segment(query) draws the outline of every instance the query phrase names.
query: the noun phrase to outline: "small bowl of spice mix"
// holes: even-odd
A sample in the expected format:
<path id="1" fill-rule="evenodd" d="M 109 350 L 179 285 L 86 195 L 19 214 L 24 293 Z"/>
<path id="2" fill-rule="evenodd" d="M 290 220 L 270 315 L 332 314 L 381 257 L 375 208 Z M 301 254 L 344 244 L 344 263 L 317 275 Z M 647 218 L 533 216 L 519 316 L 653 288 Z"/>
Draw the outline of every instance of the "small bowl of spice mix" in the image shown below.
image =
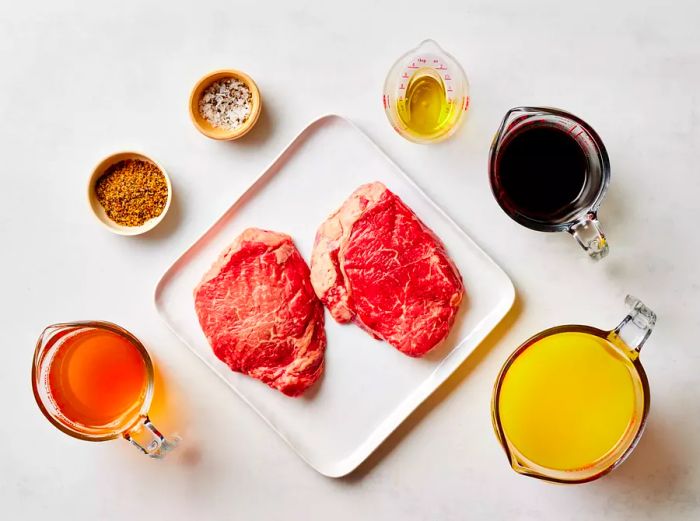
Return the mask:
<path id="1" fill-rule="evenodd" d="M 134 152 L 121 152 L 107 157 L 98 164 L 91 175 L 88 187 L 88 197 L 91 208 L 97 219 L 112 232 L 122 235 L 136 235 L 144 233 L 152 229 L 163 219 L 169 208 L 172 197 L 172 188 L 170 180 L 164 169 L 153 160 L 142 154 Z"/>
<path id="2" fill-rule="evenodd" d="M 261 111 L 261 97 L 257 85 L 248 75 L 239 71 L 229 69 L 212 72 L 206 75 L 198 81 L 191 93 L 189 107 L 190 116 L 196 128 L 207 137 L 218 140 L 234 140 L 240 138 L 250 131 L 257 121 Z"/>

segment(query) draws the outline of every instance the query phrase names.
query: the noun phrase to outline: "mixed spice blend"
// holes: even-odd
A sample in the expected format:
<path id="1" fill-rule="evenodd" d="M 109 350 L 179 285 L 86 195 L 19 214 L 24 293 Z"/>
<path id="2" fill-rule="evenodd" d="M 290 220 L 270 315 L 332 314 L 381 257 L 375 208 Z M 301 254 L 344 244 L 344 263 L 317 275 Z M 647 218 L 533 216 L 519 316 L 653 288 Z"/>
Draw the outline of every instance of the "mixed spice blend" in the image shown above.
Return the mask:
<path id="1" fill-rule="evenodd" d="M 159 216 L 165 208 L 169 196 L 168 186 L 164 175 L 156 165 L 148 161 L 136 159 L 127 159 L 112 165 L 98 180 L 95 186 L 95 192 L 98 200 L 111 220 L 118 224 L 126 226 L 139 226 L 151 219 Z"/>

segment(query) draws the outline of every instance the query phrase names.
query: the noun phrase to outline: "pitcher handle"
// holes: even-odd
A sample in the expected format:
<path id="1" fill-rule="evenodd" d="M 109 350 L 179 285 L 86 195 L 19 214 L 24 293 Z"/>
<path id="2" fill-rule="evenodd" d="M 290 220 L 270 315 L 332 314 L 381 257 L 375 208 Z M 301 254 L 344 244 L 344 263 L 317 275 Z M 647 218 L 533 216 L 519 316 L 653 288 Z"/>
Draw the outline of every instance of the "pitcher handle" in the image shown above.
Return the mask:
<path id="1" fill-rule="evenodd" d="M 599 260 L 605 257 L 609 252 L 609 244 L 600 226 L 596 213 L 590 211 L 586 216 L 580 219 L 570 227 L 568 231 L 570 232 L 580 245 L 589 255 L 594 260 Z"/>
<path id="2" fill-rule="evenodd" d="M 176 447 L 180 440 L 177 435 L 170 440 L 166 439 L 152 423 L 148 416 L 143 416 L 137 425 L 122 434 L 124 438 L 143 453 L 153 458 L 160 459 Z"/>
<path id="3" fill-rule="evenodd" d="M 657 315 L 639 299 L 627 294 L 625 302 L 631 309 L 619 325 L 614 329 L 612 333 L 629 347 L 633 353 L 637 355 L 649 337 L 656 323 Z"/>

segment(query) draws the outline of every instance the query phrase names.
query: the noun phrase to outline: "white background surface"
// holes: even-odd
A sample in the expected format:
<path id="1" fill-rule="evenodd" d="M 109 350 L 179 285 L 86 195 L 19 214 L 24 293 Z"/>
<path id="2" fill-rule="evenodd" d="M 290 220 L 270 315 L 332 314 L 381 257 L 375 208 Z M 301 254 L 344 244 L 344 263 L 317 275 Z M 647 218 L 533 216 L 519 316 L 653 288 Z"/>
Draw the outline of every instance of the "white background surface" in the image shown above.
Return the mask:
<path id="1" fill-rule="evenodd" d="M 699 9 L 697 2 L 466 2 L 384 3 L 281 2 L 277 5 L 209 0 L 182 9 L 171 2 L 118 2 L 111 7 L 93 2 L 4 2 L 0 8 L 0 231 L 3 239 L 0 260 L 2 362 L 0 366 L 0 510 L 6 519 L 332 519 L 457 520 L 697 519 L 700 515 L 700 241 L 694 220 L 700 201 L 700 54 Z M 156 280 L 173 259 L 207 228 L 310 120 L 326 112 L 338 112 L 354 120 L 511 275 L 519 294 L 514 311 L 448 382 L 351 477 L 333 481 L 312 471 L 170 333 L 156 314 L 151 298 Z M 659 324 L 642 354 L 653 392 L 648 428 L 636 451 L 620 469 L 596 483 L 571 487 L 553 486 L 512 473 L 491 429 L 489 404 L 492 383 L 503 360 L 524 338 L 546 327 L 570 321 L 612 328 L 622 316 L 625 293 L 634 292 L 659 314 Z M 33 401 L 29 377 L 33 344 L 42 328 L 52 322 L 87 318 L 111 319 L 134 332 L 147 344 L 163 375 L 154 421 L 165 430 L 177 429 L 186 441 L 168 461 L 150 461 L 122 442 L 88 444 L 60 434 L 42 417 Z M 610 258 L 592 265 L 570 237 L 526 231 L 503 214 L 491 196 L 486 173 L 488 145 L 506 109 L 519 104 L 546 104 L 568 109 L 593 124 L 607 145 L 613 169 L 611 188 L 599 214 L 611 243 Z M 389 126 L 379 103 L 384 75 L 396 58 L 425 37 L 433 37 L 462 63 L 472 83 L 473 104 L 462 131 L 441 146 L 417 146 L 401 139 Z M 91 219 L 84 192 L 90 169 L 104 154 L 128 148 L 140 149 L 163 163 L 174 180 L 175 206 L 157 230 L 139 239 L 112 236 Z M 209 69 L 231 66 L 249 72 L 260 85 L 265 104 L 263 118 L 251 135 L 237 143 L 217 143 L 198 135 L 187 118 L 187 97 L 194 82 Z"/>

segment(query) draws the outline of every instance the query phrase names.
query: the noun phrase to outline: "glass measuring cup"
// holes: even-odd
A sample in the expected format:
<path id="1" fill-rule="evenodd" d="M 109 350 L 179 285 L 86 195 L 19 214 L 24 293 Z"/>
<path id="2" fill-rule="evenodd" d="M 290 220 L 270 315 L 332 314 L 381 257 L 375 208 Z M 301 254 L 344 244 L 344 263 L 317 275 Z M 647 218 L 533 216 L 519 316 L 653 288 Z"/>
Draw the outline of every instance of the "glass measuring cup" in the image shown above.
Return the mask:
<path id="1" fill-rule="evenodd" d="M 179 439 L 167 440 L 150 421 L 148 414 L 154 387 L 154 371 L 151 359 L 143 345 L 135 336 L 115 324 L 99 321 L 52 324 L 44 330 L 37 341 L 32 368 L 32 383 L 35 399 L 41 411 L 54 426 L 68 435 L 87 441 L 105 441 L 122 437 L 151 458 L 161 458 L 174 447 Z"/>
<path id="2" fill-rule="evenodd" d="M 430 143 L 444 140 L 453 134 L 461 124 L 470 102 L 468 81 L 463 69 L 455 59 L 441 48 L 435 41 L 428 39 L 399 58 L 391 68 L 386 78 L 383 91 L 383 105 L 387 116 L 394 129 L 406 139 L 419 143 Z"/>
<path id="3" fill-rule="evenodd" d="M 568 231 L 595 261 L 604 257 L 609 253 L 609 245 L 598 220 L 597 213 L 610 181 L 610 164 L 607 152 L 598 134 L 583 120 L 563 110 L 537 107 L 517 107 L 508 111 L 499 128 L 490 149 L 489 174 L 493 194 L 502 209 L 516 222 L 534 230 L 547 232 Z M 555 136 L 565 137 L 564 146 L 569 139 L 574 145 L 574 151 L 581 156 L 581 171 L 549 172 L 550 180 L 530 171 L 518 172 L 518 184 L 508 181 L 508 162 L 504 159 L 516 148 L 515 143 L 524 144 L 523 137 L 534 132 L 549 132 Z M 536 159 L 526 157 L 527 150 L 520 153 L 524 163 L 543 160 L 543 169 L 557 165 L 544 163 L 549 156 L 556 158 L 561 149 L 549 149 L 540 139 L 539 148 L 532 148 L 532 154 Z M 536 206 L 556 201 L 557 196 L 565 197 L 560 205 L 555 204 L 544 212 L 537 212 Z M 562 191 L 572 188 L 573 192 L 568 195 Z M 575 175 L 581 175 L 580 181 L 571 178 Z M 537 168 L 531 164 L 530 169 Z"/>
<path id="4" fill-rule="evenodd" d="M 564 325 L 542 331 L 519 346 L 502 367 L 495 384 L 492 401 L 492 418 L 495 432 L 514 470 L 528 476 L 559 483 L 580 483 L 594 480 L 608 473 L 622 463 L 636 446 L 644 429 L 649 410 L 650 392 L 646 374 L 639 360 L 640 350 L 649 337 L 656 322 L 656 315 L 638 299 L 627 295 L 626 302 L 631 310 L 614 330 L 606 331 L 583 325 Z"/>

